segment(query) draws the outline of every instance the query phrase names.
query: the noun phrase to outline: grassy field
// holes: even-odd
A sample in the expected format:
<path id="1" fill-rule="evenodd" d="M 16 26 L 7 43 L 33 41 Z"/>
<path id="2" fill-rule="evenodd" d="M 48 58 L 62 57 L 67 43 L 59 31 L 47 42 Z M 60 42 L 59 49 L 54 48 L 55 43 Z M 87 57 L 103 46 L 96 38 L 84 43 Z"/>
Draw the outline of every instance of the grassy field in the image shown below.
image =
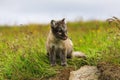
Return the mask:
<path id="1" fill-rule="evenodd" d="M 48 34 L 50 29 L 50 27 L 48 24 L 44 25 L 36 24 L 28 24 L 30 25 L 11 26 L 5 25 L 7 26 L 1 26 L 0 29 L 0 80 L 6 80 L 4 79 L 11 80 L 32 80 L 47 78 L 52 76 L 59 72 L 59 70 L 63 69 L 65 68 L 60 66 L 60 62 L 58 59 L 58 65 L 55 67 L 51 67 L 49 63 L 48 57 L 46 56 L 45 43 Z M 68 33 L 74 44 L 74 50 L 76 51 L 80 51 L 84 52 L 87 56 L 87 59 L 82 59 L 78 58 L 68 59 L 68 67 L 73 67 L 76 69 L 80 68 L 80 66 L 87 65 L 96 65 L 100 62 L 108 62 L 110 63 L 119 65 L 120 63 L 120 32 L 119 25 L 115 25 L 120 23 L 116 22 L 112 23 L 111 24 L 105 21 L 97 21 L 93 20 L 95 21 L 91 21 L 83 22 L 84 21 L 69 22 L 67 23 L 68 27 Z"/>

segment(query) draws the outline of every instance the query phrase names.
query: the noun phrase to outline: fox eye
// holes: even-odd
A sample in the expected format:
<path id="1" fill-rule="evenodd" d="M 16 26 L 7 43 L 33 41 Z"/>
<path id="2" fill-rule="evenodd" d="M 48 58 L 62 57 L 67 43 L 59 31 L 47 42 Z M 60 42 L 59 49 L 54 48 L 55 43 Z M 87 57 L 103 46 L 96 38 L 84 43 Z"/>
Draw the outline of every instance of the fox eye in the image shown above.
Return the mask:
<path id="1" fill-rule="evenodd" d="M 62 33 L 60 32 L 56 32 L 60 35 L 62 35 Z"/>
<path id="2" fill-rule="evenodd" d="M 58 32 L 61 32 L 61 29 L 58 29 Z"/>
<path id="3" fill-rule="evenodd" d="M 59 28 L 57 32 L 62 32 L 61 28 L 60 30 Z"/>
<path id="4" fill-rule="evenodd" d="M 62 35 L 62 30 L 58 30 L 57 33 L 60 35 Z"/>

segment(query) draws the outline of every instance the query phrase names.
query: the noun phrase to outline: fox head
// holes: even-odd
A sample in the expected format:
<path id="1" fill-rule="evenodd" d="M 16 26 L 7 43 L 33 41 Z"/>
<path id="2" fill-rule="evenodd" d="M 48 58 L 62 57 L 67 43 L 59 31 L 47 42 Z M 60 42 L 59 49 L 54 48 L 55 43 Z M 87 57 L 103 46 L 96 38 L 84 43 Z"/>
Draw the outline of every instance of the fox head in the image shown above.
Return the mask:
<path id="1" fill-rule="evenodd" d="M 63 19 L 59 21 L 51 20 L 51 30 L 53 34 L 57 39 L 66 40 L 68 36 L 67 35 L 67 27 L 65 23 L 65 18 L 63 18 Z"/>

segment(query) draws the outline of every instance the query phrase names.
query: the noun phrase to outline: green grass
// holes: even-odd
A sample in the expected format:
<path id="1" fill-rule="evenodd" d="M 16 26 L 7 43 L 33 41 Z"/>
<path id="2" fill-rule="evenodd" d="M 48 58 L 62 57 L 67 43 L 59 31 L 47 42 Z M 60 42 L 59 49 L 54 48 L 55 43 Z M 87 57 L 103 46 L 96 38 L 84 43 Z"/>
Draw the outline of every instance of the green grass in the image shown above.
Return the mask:
<path id="1" fill-rule="evenodd" d="M 50 28 L 49 25 L 30 24 L 28 25 L 20 25 L 23 27 L 17 26 L 11 26 L 13 27 L 5 26 L 1 26 L 0 29 L 0 79 L 2 80 L 6 79 L 13 80 L 22 80 L 41 79 L 46 77 L 50 77 L 56 74 L 59 70 L 60 69 L 64 69 L 64 67 L 61 67 L 60 64 L 59 64 L 55 67 L 51 67 L 49 63 L 48 57 L 46 56 L 45 43 Z M 107 22 L 103 21 L 91 21 L 85 22 L 79 21 L 77 22 L 69 22 L 67 23 L 68 27 L 69 36 L 72 40 L 74 44 L 74 50 L 76 51 L 80 51 L 84 52 L 87 56 L 87 58 L 86 60 L 78 58 L 70 59 L 68 59 L 68 67 L 71 66 L 77 69 L 81 66 L 86 65 L 97 65 L 98 62 L 104 61 L 111 62 L 116 64 L 120 64 L 120 58 L 119 60 L 120 52 L 120 41 L 118 36 L 116 36 L 117 33 L 114 33 L 117 31 L 119 34 L 119 30 L 117 30 L 117 29 L 114 24 L 111 27 Z M 113 39 L 116 37 L 118 39 Z M 58 62 L 59 63 L 59 59 Z"/>

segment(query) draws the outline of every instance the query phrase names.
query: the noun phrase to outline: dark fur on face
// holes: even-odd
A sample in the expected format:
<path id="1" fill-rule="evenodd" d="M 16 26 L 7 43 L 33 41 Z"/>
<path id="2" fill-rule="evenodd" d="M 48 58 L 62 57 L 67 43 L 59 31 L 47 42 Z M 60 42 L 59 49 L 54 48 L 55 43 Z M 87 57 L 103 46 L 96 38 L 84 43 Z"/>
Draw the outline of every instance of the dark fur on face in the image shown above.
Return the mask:
<path id="1" fill-rule="evenodd" d="M 67 27 L 65 23 L 65 18 L 61 19 L 63 20 L 57 21 L 51 20 L 51 27 L 53 35 L 57 38 L 62 40 L 66 40 L 67 38 Z"/>

